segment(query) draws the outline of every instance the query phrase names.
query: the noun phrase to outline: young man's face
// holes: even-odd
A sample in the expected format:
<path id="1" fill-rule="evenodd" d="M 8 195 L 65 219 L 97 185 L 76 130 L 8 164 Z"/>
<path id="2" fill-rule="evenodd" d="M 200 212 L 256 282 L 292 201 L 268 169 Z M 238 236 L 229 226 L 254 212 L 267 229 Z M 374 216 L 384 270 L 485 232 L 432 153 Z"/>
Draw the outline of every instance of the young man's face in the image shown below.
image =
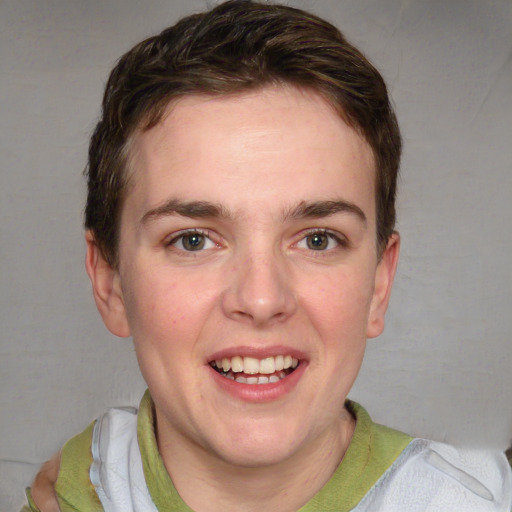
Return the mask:
<path id="1" fill-rule="evenodd" d="M 118 272 L 113 271 L 107 306 L 99 306 L 108 327 L 118 335 L 133 335 L 138 360 L 156 406 L 159 443 L 180 441 L 231 463 L 252 466 L 271 464 L 302 452 L 336 431 L 345 399 L 360 368 L 367 338 L 380 334 L 398 252 L 396 239 L 392 239 L 380 260 L 376 252 L 375 171 L 371 147 L 318 95 L 288 87 L 275 87 L 232 97 L 187 97 L 176 102 L 162 122 L 150 130 L 135 136 L 130 163 L 133 179 L 122 212 Z"/>

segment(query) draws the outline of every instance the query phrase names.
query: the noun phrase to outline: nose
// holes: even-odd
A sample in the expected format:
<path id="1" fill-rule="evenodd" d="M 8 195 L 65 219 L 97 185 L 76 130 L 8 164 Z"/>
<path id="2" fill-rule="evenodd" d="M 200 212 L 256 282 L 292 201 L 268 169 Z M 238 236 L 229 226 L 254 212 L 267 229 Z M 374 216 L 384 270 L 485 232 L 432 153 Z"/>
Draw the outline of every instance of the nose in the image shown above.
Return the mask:
<path id="1" fill-rule="evenodd" d="M 236 320 L 251 323 L 255 326 L 260 327 L 283 321 L 293 315 L 297 307 L 296 297 L 293 288 L 293 280 L 285 262 L 280 260 L 276 255 L 249 254 L 244 257 L 232 267 L 223 298 L 223 305 L 224 313 L 229 317 Z"/>

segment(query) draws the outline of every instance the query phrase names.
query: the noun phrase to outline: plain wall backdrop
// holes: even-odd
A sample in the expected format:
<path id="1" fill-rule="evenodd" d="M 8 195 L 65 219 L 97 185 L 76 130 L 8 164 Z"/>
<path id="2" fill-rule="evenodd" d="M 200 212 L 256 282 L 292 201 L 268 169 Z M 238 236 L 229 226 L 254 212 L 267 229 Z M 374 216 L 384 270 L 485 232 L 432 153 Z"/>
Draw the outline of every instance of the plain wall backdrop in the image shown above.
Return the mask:
<path id="1" fill-rule="evenodd" d="M 512 110 L 512 1 L 504 0 L 290 0 L 289 5 L 306 8 L 334 22 L 376 64 L 388 82 L 404 136 L 404 153 L 398 211 L 402 253 L 386 331 L 380 338 L 369 342 L 366 359 L 351 397 L 363 403 L 377 421 L 417 435 L 453 443 L 505 448 L 512 437 Z M 116 339 L 106 331 L 95 308 L 83 264 L 85 248 L 81 223 L 85 186 L 81 173 L 85 164 L 88 139 L 98 115 L 104 82 L 116 59 L 143 38 L 156 33 L 182 16 L 215 3 L 195 0 L 0 0 L 0 510 L 19 511 L 24 490 L 39 466 L 71 436 L 84 429 L 106 406 L 137 404 L 145 387 L 138 370 L 130 340 Z"/>

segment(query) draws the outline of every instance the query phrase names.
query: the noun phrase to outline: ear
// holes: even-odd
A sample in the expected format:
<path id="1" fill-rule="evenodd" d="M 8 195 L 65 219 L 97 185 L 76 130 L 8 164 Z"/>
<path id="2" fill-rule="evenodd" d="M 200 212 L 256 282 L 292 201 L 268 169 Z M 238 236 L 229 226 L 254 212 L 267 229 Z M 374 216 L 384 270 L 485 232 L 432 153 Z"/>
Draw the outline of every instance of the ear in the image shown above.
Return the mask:
<path id="1" fill-rule="evenodd" d="M 390 237 L 386 247 L 377 266 L 375 277 L 375 286 L 369 314 L 367 329 L 367 338 L 373 338 L 378 336 L 384 331 L 385 317 L 390 298 L 392 286 L 398 262 L 400 245 L 400 235 L 395 231 Z"/>
<path id="2" fill-rule="evenodd" d="M 93 233 L 89 229 L 85 235 L 87 247 L 85 264 L 87 273 L 92 283 L 93 295 L 98 309 L 107 328 L 114 334 L 121 337 L 126 337 L 130 336 L 130 330 L 128 325 L 123 296 L 121 288 L 119 272 L 115 269 L 107 262 L 95 240 Z"/>

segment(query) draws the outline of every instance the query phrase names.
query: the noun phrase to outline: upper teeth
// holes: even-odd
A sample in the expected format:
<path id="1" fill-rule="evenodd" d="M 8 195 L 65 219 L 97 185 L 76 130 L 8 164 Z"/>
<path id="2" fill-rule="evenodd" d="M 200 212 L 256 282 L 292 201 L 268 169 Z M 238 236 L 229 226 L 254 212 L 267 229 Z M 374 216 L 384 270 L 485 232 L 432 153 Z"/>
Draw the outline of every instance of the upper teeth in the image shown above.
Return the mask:
<path id="1" fill-rule="evenodd" d="M 296 368 L 298 364 L 298 360 L 289 355 L 279 355 L 274 357 L 269 357 L 262 359 L 258 359 L 251 357 L 245 357 L 237 356 L 230 358 L 223 358 L 215 361 L 215 364 L 218 369 L 222 369 L 225 373 L 231 371 L 236 373 L 241 372 L 248 374 L 271 374 L 278 371 L 290 368 Z"/>

